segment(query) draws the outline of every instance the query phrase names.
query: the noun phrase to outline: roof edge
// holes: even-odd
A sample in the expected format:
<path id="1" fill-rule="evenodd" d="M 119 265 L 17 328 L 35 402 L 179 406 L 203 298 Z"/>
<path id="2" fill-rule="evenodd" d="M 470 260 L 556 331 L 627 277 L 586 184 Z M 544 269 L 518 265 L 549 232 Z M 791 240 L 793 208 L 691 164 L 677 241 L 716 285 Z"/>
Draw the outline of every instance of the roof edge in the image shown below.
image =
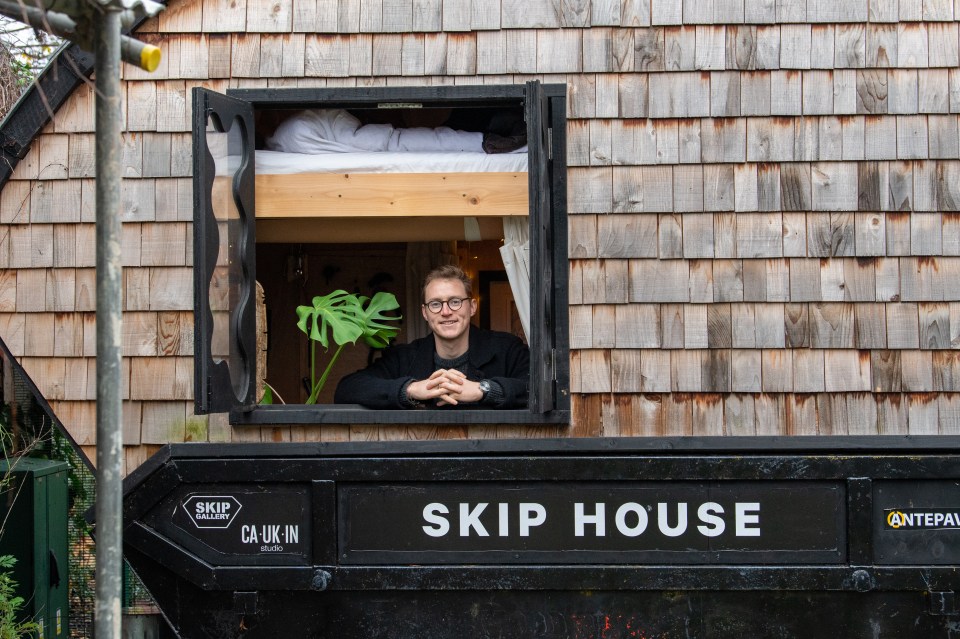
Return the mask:
<path id="1" fill-rule="evenodd" d="M 0 191 L 4 187 L 20 160 L 25 157 L 35 139 L 77 87 L 93 74 L 95 57 L 74 44 L 60 48 L 44 70 L 18 100 L 0 125 Z"/>

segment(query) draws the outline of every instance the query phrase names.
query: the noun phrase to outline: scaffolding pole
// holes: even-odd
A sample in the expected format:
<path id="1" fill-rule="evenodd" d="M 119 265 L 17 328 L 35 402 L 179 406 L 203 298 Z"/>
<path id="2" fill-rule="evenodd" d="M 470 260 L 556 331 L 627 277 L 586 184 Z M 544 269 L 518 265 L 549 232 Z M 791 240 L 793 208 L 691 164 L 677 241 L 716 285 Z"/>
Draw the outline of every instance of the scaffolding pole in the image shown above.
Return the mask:
<path id="1" fill-rule="evenodd" d="M 121 318 L 122 283 L 120 194 L 121 104 L 120 73 L 121 43 L 121 12 L 117 6 L 101 6 L 94 19 L 95 49 L 96 203 L 96 394 L 97 398 L 96 441 L 97 450 L 96 529 L 96 600 L 94 628 L 97 639 L 121 639 L 122 551 L 122 447 Z"/>

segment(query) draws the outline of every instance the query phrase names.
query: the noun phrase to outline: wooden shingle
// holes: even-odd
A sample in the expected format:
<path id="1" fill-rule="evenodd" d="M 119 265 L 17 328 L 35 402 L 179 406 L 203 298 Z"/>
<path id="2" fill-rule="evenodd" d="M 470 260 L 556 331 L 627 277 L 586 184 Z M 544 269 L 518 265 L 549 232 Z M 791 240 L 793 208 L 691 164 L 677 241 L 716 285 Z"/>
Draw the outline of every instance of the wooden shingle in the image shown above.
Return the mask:
<path id="1" fill-rule="evenodd" d="M 825 375 L 824 350 L 800 349 L 793 352 L 793 388 L 796 393 L 822 393 L 825 389 Z"/>
<path id="2" fill-rule="evenodd" d="M 945 69 L 929 69 L 918 71 L 918 110 L 922 113 L 947 113 L 949 109 L 949 71 Z"/>
<path id="3" fill-rule="evenodd" d="M 866 33 L 864 24 L 853 23 L 837 25 L 836 32 L 835 64 L 837 68 L 863 68 L 866 61 Z"/>
<path id="4" fill-rule="evenodd" d="M 636 27 L 649 26 L 651 17 L 650 8 L 650 4 L 651 0 L 620 0 L 620 20 L 619 24 L 624 27 Z"/>

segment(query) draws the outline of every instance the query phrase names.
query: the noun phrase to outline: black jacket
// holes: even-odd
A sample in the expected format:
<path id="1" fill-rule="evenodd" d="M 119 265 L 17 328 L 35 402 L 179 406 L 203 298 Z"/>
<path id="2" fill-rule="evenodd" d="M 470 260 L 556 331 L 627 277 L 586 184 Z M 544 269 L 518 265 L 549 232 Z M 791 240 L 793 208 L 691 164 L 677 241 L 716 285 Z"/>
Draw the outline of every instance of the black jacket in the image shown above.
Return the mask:
<path id="1" fill-rule="evenodd" d="M 400 402 L 401 390 L 407 382 L 426 379 L 437 369 L 434 360 L 435 340 L 433 334 L 406 344 L 393 346 L 385 350 L 381 358 L 366 368 L 343 378 L 338 385 L 335 394 L 335 403 L 361 404 L 369 408 L 382 409 L 404 408 Z M 503 389 L 505 400 L 499 408 L 520 408 L 526 406 L 529 380 L 529 352 L 527 346 L 517 337 L 508 333 L 486 330 L 471 326 L 469 330 L 468 365 L 465 373 L 472 382 L 487 379 L 499 383 Z M 433 408 L 478 408 L 477 403 L 439 406 L 427 405 Z"/>

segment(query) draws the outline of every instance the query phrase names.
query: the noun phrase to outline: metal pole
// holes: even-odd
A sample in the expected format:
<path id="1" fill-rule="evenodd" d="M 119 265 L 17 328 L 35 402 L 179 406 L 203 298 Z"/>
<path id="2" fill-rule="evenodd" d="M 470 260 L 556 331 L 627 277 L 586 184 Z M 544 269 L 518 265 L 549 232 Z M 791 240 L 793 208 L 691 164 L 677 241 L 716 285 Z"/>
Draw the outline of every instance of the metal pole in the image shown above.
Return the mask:
<path id="1" fill-rule="evenodd" d="M 119 639 L 121 635 L 122 555 L 121 509 L 122 505 L 121 350 L 121 303 L 122 293 L 120 191 L 121 178 L 120 163 L 121 134 L 120 47 L 121 14 L 117 7 L 102 6 L 95 19 L 95 77 L 96 91 L 95 114 L 96 142 L 96 285 L 97 413 L 96 436 L 97 453 L 96 520 L 96 583 L 95 636 L 99 639 Z"/>

